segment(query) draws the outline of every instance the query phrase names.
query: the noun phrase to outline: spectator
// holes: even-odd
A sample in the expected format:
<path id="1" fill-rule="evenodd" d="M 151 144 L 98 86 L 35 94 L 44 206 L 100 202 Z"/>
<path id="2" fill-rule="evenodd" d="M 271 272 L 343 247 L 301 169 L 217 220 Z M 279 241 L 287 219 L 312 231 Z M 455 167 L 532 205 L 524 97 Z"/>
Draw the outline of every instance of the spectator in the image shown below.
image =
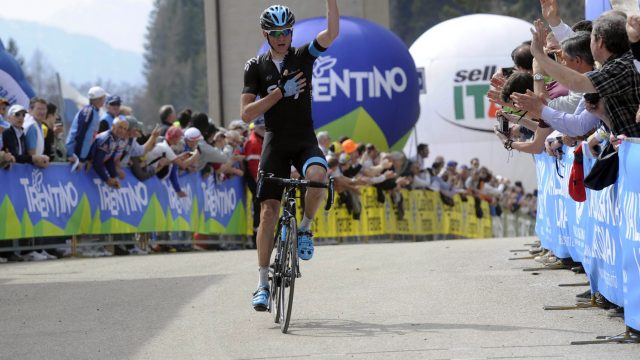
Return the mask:
<path id="1" fill-rule="evenodd" d="M 0 169 L 6 169 L 10 167 L 12 163 L 16 161 L 12 154 L 4 151 L 3 138 L 2 133 L 11 127 L 11 124 L 0 118 Z"/>
<path id="2" fill-rule="evenodd" d="M 160 135 L 164 137 L 168 129 L 173 126 L 175 121 L 176 121 L 177 117 L 174 107 L 171 105 L 164 105 L 159 109 L 160 125 L 160 129 Z"/>
<path id="3" fill-rule="evenodd" d="M 317 133 L 317 138 L 319 146 L 326 158 L 326 155 L 327 157 L 329 151 L 329 147 L 331 143 L 331 138 L 328 132 L 326 131 L 321 131 Z"/>
<path id="4" fill-rule="evenodd" d="M 9 110 L 8 115 L 9 121 L 12 126 L 2 133 L 4 146 L 7 151 L 14 157 L 17 163 L 29 163 L 41 168 L 46 168 L 49 163 L 48 157 L 41 155 L 32 155 L 27 151 L 26 138 L 23 126 L 26 113 L 27 113 L 26 109 L 20 105 L 13 105 Z"/>
<path id="5" fill-rule="evenodd" d="M 12 105 L 10 103 L 7 99 L 0 97 L 0 120 L 2 120 L 6 121 L 5 116 L 6 118 L 8 108 Z"/>
<path id="6" fill-rule="evenodd" d="M 594 59 L 604 65 L 598 70 L 581 74 L 565 67 L 546 57 L 542 48 L 544 27 L 541 21 L 535 21 L 536 32 L 533 37 L 532 52 L 540 65 L 548 74 L 574 91 L 588 93 L 598 93 L 601 98 L 599 104 L 587 105 L 588 110 L 595 111 L 603 105 L 607 119 L 603 119 L 611 129 L 614 135 L 624 135 L 632 137 L 640 137 L 640 124 L 635 121 L 638 108 L 640 104 L 640 90 L 637 86 L 640 81 L 640 74 L 635 67 L 633 54 L 629 49 L 629 41 L 626 28 L 626 18 L 620 12 L 607 12 L 594 21 L 591 39 L 591 48 Z"/>
<path id="7" fill-rule="evenodd" d="M 233 153 L 233 148 L 230 146 L 222 146 L 222 149 L 211 145 L 206 141 L 217 133 L 217 129 L 214 125 L 209 123 L 209 119 L 207 115 L 203 113 L 197 113 L 192 117 L 193 126 L 201 132 L 203 139 L 199 141 L 198 146 L 200 154 L 196 167 L 198 171 L 204 171 L 205 174 L 209 172 L 206 164 L 215 163 L 219 163 L 217 164 L 225 163 L 230 159 Z"/>
<path id="8" fill-rule="evenodd" d="M 104 105 L 106 97 L 106 92 L 100 87 L 96 86 L 89 89 L 88 96 L 90 104 L 82 108 L 75 116 L 72 122 L 71 128 L 67 137 L 66 146 L 66 151 L 69 161 L 78 164 L 77 168 L 82 168 L 89 159 L 91 153 L 91 149 L 99 124 L 99 109 Z"/>
<path id="9" fill-rule="evenodd" d="M 160 132 L 160 128 L 157 126 L 150 135 L 144 145 L 141 145 L 138 141 L 143 135 L 142 131 L 143 127 L 143 123 L 139 121 L 133 116 L 126 116 L 125 119 L 128 122 L 129 126 L 126 142 L 121 155 L 116 164 L 121 164 L 126 166 L 130 164 L 132 158 L 139 158 L 144 156 L 153 149 Z M 144 178 L 146 179 L 156 173 L 154 172 L 149 176 Z M 140 180 L 141 177 L 135 176 Z"/>
<path id="10" fill-rule="evenodd" d="M 55 144 L 56 136 L 54 132 L 55 124 L 57 113 L 57 106 L 51 102 L 46 105 L 46 113 L 45 118 L 42 124 L 42 130 L 44 138 L 44 154 L 49 157 L 51 162 L 53 162 L 55 157 L 54 148 Z"/>
<path id="11" fill-rule="evenodd" d="M 476 157 L 475 157 L 470 160 L 471 170 L 475 171 L 479 170 L 480 164 L 479 159 Z"/>
<path id="12" fill-rule="evenodd" d="M 240 119 L 236 120 L 234 120 L 229 124 L 228 129 L 230 131 L 234 131 L 238 132 L 239 135 L 243 137 L 247 137 L 249 133 L 248 132 L 249 128 L 247 123 Z"/>
<path id="13" fill-rule="evenodd" d="M 122 118 L 116 117 L 112 123 L 112 128 L 99 134 L 96 139 L 93 149 L 93 167 L 98 175 L 105 183 L 114 188 L 118 189 L 120 186 L 119 175 L 116 169 L 116 160 L 122 155 L 119 151 L 119 143 L 125 142 L 129 126 L 128 122 Z"/>
<path id="14" fill-rule="evenodd" d="M 244 151 L 246 168 L 245 179 L 248 187 L 252 195 L 253 219 L 253 231 L 251 243 L 252 248 L 256 248 L 256 241 L 257 231 L 260 221 L 260 204 L 257 198 L 256 190 L 259 167 L 259 163 L 261 156 L 263 143 L 266 130 L 265 125 L 264 117 L 260 117 L 252 123 L 253 127 L 248 138 L 244 144 Z"/>
<path id="15" fill-rule="evenodd" d="M 177 119 L 177 125 L 174 121 L 174 126 L 178 126 L 184 130 L 191 126 L 191 122 L 193 113 L 191 109 L 187 108 L 186 108 L 178 114 Z"/>
<path id="16" fill-rule="evenodd" d="M 45 145 L 43 129 L 43 125 L 46 118 L 47 108 L 47 103 L 44 99 L 37 97 L 30 99 L 29 112 L 25 117 L 24 123 L 23 125 L 25 133 L 25 140 L 27 151 L 30 155 L 44 155 Z"/>
<path id="17" fill-rule="evenodd" d="M 114 121 L 120 114 L 121 107 L 122 103 L 120 97 L 116 95 L 112 95 L 106 98 L 106 111 L 101 118 L 99 125 L 98 133 L 101 133 L 110 129 Z"/>
<path id="18" fill-rule="evenodd" d="M 183 132 L 181 128 L 172 126 L 167 131 L 164 141 L 157 143 L 147 156 L 147 160 L 150 165 L 158 163 L 160 159 L 165 158 L 169 161 L 168 167 L 158 169 L 157 176 L 161 179 L 169 178 L 173 188 L 179 197 L 184 197 L 187 195 L 181 188 L 178 178 L 178 168 L 183 169 L 187 169 L 198 160 L 198 153 L 191 154 L 187 151 L 177 156 L 173 149 L 178 147 L 183 137 Z M 157 164 L 156 169 L 157 167 L 162 164 Z"/>
<path id="19" fill-rule="evenodd" d="M 66 153 L 66 149 L 64 135 L 64 127 L 63 122 L 60 116 L 56 114 L 56 118 L 54 121 L 53 134 L 54 138 L 52 147 L 53 157 L 53 162 L 65 162 L 67 158 Z"/>

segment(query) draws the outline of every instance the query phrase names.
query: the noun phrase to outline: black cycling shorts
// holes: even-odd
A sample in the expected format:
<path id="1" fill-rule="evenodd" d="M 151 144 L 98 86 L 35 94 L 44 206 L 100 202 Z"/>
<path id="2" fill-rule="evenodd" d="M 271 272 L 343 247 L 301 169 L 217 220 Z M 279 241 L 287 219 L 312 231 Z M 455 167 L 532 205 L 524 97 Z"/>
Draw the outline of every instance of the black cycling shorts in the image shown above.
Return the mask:
<path id="1" fill-rule="evenodd" d="M 292 164 L 303 177 L 307 169 L 310 165 L 318 165 L 327 169 L 328 167 L 325 156 L 319 147 L 316 136 L 313 132 L 305 136 L 276 135 L 271 132 L 266 132 L 264 139 L 262 153 L 259 168 L 266 174 L 273 174 L 273 176 L 283 178 L 290 178 L 291 173 Z M 284 189 L 285 187 L 271 183 L 263 183 L 257 196 L 261 202 L 268 199 L 281 200 Z"/>

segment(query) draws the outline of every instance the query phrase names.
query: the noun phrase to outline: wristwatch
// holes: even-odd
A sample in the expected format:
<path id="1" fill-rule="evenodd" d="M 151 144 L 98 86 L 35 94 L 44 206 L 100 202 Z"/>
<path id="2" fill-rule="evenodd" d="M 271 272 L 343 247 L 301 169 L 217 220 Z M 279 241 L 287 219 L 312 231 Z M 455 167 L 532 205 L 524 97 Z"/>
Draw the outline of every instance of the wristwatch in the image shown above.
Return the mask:
<path id="1" fill-rule="evenodd" d="M 544 75 L 540 73 L 537 73 L 533 75 L 534 82 L 535 81 L 543 81 L 544 79 Z"/>

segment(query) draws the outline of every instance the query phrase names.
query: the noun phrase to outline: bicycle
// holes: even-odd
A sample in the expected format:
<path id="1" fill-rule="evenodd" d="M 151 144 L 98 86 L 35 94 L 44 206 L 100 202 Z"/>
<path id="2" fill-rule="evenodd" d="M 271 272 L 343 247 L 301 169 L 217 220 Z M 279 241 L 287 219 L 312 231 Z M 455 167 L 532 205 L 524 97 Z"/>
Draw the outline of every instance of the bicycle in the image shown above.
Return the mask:
<path id="1" fill-rule="evenodd" d="M 296 190 L 311 187 L 329 189 L 325 208 L 327 212 L 331 207 L 334 200 L 334 179 L 330 178 L 328 183 L 316 182 L 306 180 L 288 179 L 275 177 L 271 174 L 264 174 L 260 173 L 259 187 L 262 182 L 272 182 L 279 185 L 285 186 L 285 196 L 282 209 L 282 214 L 279 218 L 274 240 L 275 256 L 269 270 L 270 293 L 268 311 L 273 313 L 275 323 L 279 323 L 282 333 L 287 333 L 290 321 L 294 296 L 295 280 L 301 276 L 299 264 L 297 244 L 296 197 Z"/>

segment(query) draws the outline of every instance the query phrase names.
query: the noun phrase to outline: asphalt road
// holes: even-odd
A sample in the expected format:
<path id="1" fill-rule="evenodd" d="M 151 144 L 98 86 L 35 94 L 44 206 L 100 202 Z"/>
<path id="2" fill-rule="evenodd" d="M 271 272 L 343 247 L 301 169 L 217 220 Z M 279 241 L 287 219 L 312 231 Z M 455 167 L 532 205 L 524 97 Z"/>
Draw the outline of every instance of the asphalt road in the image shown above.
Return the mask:
<path id="1" fill-rule="evenodd" d="M 258 280 L 255 251 L 232 251 L 64 260 L 0 265 L 0 359 L 430 359 L 640 359 L 640 345 L 620 344 L 572 346 L 570 341 L 594 339 L 597 335 L 616 335 L 624 331 L 623 320 L 607 318 L 604 310 L 543 311 L 542 305 L 573 305 L 575 295 L 587 287 L 557 287 L 561 283 L 582 283 L 586 278 L 568 271 L 541 271 L 534 275 L 521 269 L 536 264 L 531 260 L 509 261 L 510 249 L 520 249 L 533 239 L 493 239 L 327 246 L 317 247 L 315 259 L 302 264 L 302 278 L 297 281 L 293 318 L 287 335 L 282 334 L 269 313 L 256 313 L 250 306 L 250 298 Z"/>

